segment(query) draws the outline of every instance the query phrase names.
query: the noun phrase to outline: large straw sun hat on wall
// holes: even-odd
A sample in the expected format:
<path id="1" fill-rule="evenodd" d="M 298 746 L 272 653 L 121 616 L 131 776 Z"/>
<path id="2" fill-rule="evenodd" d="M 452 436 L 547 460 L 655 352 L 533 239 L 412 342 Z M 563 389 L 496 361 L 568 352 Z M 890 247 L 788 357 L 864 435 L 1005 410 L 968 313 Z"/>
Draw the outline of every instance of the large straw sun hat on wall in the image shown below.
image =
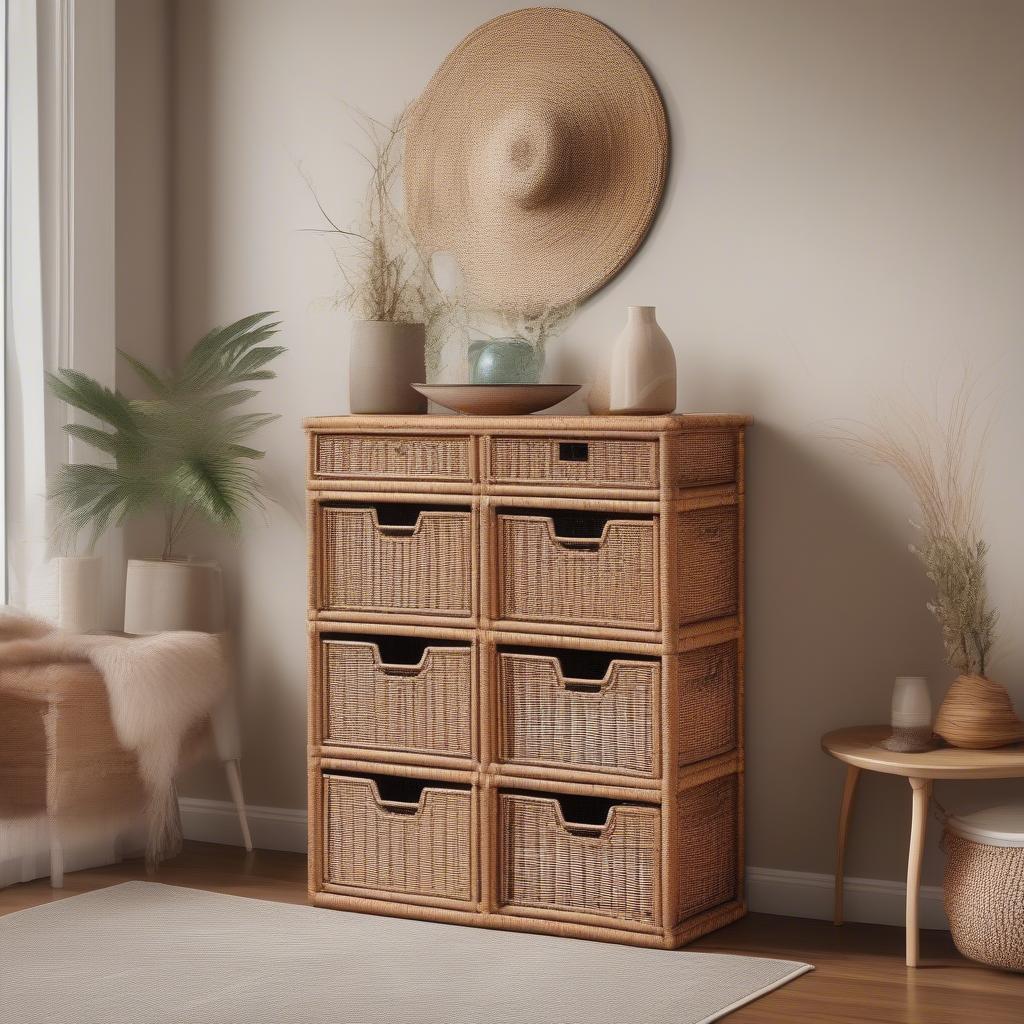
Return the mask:
<path id="1" fill-rule="evenodd" d="M 662 197 L 668 158 L 668 128 L 664 106 L 653 80 L 633 50 L 604 24 L 576 11 L 533 7 L 504 14 L 477 28 L 449 54 L 410 111 L 405 152 L 405 192 L 410 224 L 425 253 L 446 252 L 454 256 L 473 295 L 487 306 L 539 309 L 573 303 L 599 289 L 631 258 L 644 238 Z"/>

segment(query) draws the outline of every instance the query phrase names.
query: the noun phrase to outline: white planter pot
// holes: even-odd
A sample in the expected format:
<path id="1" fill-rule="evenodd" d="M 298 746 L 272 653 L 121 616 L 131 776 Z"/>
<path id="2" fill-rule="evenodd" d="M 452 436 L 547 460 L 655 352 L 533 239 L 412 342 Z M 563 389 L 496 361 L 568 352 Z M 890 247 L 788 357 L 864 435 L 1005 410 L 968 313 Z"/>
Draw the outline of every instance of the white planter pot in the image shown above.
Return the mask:
<path id="1" fill-rule="evenodd" d="M 128 560 L 126 582 L 124 632 L 135 635 L 145 635 L 159 632 L 185 630 L 220 634 L 224 629 L 224 602 L 221 570 L 217 562 L 147 559 Z"/>
<path id="2" fill-rule="evenodd" d="M 426 383 L 425 358 L 425 329 L 423 324 L 374 321 L 356 321 L 352 326 L 349 366 L 350 412 L 355 413 L 427 413 L 427 399 L 412 388 L 412 383 Z"/>
<path id="3" fill-rule="evenodd" d="M 98 556 L 63 556 L 52 559 L 51 570 L 54 575 L 55 597 L 54 615 L 60 627 L 68 631 L 82 633 L 99 629 L 103 624 L 102 587 L 102 559 Z"/>

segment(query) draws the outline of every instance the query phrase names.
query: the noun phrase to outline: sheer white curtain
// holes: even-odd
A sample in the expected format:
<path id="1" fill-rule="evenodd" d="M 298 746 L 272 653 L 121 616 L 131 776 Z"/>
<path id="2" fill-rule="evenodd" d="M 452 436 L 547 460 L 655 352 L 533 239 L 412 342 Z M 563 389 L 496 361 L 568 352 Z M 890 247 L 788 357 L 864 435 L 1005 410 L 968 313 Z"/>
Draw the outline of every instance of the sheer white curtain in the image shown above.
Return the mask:
<path id="1" fill-rule="evenodd" d="M 112 387 L 114 382 L 114 0 L 6 0 L 7 96 L 5 228 L 5 411 L 7 596 L 10 604 L 49 616 L 56 610 L 55 577 L 46 494 L 48 478 L 59 464 L 77 456 L 62 428 L 66 411 L 47 394 L 45 373 L 63 365 L 84 371 Z M 68 871 L 112 861 L 119 848 L 120 834 L 72 835 L 55 842 L 45 813 L 0 819 L 0 886 L 50 873 L 55 849 Z M 119 590 L 109 584 L 101 596 L 101 623 L 114 626 L 119 620 Z M 124 576 L 119 536 L 106 539 L 104 554 L 111 581 Z"/>
<path id="2" fill-rule="evenodd" d="M 56 368 L 57 353 L 44 328 L 43 297 L 40 104 L 37 5 L 35 0 L 8 0 L 8 182 L 7 233 L 6 415 L 8 582 L 9 601 L 21 607 L 37 607 L 45 595 L 39 592 L 46 574 L 43 569 L 49 554 L 45 492 L 48 474 L 60 456 L 59 421 L 45 395 L 44 370 Z"/>
<path id="3" fill-rule="evenodd" d="M 58 464 L 77 457 L 62 429 L 68 412 L 46 392 L 45 372 L 72 366 L 113 387 L 115 358 L 113 257 L 114 175 L 114 1 L 106 0 L 8 0 L 8 57 L 7 330 L 6 339 L 7 575 L 9 604 L 51 616 L 57 606 L 51 523 L 46 500 L 47 482 Z M 111 626 L 117 625 L 119 589 L 108 585 L 98 599 L 102 606 L 96 621 Z M 102 552 L 111 564 L 119 553 L 120 538 L 106 538 Z M 110 564 L 109 580 L 117 580 L 121 566 Z"/>

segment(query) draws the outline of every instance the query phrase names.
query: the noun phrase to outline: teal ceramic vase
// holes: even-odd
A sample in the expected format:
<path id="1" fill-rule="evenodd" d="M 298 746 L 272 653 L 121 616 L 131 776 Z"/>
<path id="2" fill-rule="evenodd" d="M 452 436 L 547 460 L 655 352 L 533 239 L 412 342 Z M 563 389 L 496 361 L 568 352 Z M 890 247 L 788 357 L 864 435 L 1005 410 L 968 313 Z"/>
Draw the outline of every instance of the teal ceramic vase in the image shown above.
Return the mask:
<path id="1" fill-rule="evenodd" d="M 521 338 L 490 339 L 472 342 L 469 347 L 470 383 L 486 385 L 493 384 L 538 384 L 544 363 L 544 355 L 542 349 Z"/>

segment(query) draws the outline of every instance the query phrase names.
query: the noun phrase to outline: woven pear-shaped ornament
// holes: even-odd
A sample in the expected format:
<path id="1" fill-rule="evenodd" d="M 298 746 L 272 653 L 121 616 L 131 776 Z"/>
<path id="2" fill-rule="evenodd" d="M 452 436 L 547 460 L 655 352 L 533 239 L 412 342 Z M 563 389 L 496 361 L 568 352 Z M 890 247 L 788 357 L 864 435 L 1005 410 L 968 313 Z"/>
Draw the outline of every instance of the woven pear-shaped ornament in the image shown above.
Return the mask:
<path id="1" fill-rule="evenodd" d="M 939 708 L 933 730 L 952 746 L 967 749 L 988 749 L 1024 741 L 1024 724 L 1016 714 L 1008 692 L 1004 686 L 978 675 L 961 675 L 952 683 Z"/>

